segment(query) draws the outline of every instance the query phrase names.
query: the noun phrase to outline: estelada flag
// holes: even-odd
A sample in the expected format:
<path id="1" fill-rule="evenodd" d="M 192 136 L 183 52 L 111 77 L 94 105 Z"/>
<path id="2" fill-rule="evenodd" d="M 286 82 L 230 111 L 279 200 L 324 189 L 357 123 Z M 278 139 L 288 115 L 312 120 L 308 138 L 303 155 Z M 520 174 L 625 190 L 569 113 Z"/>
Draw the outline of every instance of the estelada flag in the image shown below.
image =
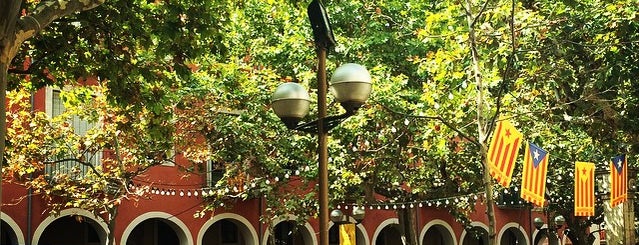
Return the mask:
<path id="1" fill-rule="evenodd" d="M 516 130 L 510 122 L 506 120 L 502 120 L 497 123 L 487 154 L 487 159 L 491 176 L 496 179 L 498 183 L 505 187 L 509 187 L 516 160 L 520 146 L 522 134 Z"/>
<path id="2" fill-rule="evenodd" d="M 575 216 L 594 216 L 595 205 L 594 188 L 594 176 L 595 164 L 588 162 L 576 162 L 575 165 L 574 196 L 575 196 L 574 207 Z"/>
<path id="3" fill-rule="evenodd" d="M 610 164 L 610 180 L 611 186 L 610 192 L 611 206 L 614 207 L 619 204 L 625 202 L 627 199 L 627 160 L 625 155 L 621 155 L 612 158 Z"/>
<path id="4" fill-rule="evenodd" d="M 522 178 L 521 198 L 534 204 L 543 208 L 545 199 L 544 197 L 548 160 L 549 156 L 548 152 L 529 141 L 525 150 Z"/>
<path id="5" fill-rule="evenodd" d="M 355 228 L 356 230 L 355 224 L 349 223 L 351 224 L 343 224 L 339 225 L 340 241 L 340 245 L 356 245 L 356 239 Z"/>

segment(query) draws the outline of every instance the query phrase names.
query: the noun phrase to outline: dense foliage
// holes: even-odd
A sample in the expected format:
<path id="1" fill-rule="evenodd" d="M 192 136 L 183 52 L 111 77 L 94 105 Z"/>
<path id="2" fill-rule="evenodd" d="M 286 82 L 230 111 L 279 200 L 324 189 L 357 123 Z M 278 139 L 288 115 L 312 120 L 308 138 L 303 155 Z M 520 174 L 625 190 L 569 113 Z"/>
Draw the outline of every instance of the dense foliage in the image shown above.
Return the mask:
<path id="1" fill-rule="evenodd" d="M 365 64 L 373 76 L 374 90 L 368 105 L 330 133 L 331 204 L 408 203 L 476 193 L 488 186 L 478 174 L 484 171 L 482 155 L 496 120 L 501 116 L 513 121 L 526 138 L 550 152 L 548 212 L 572 217 L 572 203 L 558 197 L 572 196 L 572 170 L 574 161 L 594 161 L 602 168 L 610 157 L 625 152 L 634 167 L 639 143 L 636 122 L 638 91 L 633 82 L 637 67 L 639 17 L 636 0 L 602 1 L 367 1 L 325 1 L 338 45 L 329 54 L 328 73 L 344 62 Z M 211 160 L 227 169 L 203 213 L 238 199 L 266 196 L 269 217 L 284 213 L 296 213 L 301 220 L 315 215 L 316 198 L 313 192 L 290 192 L 292 183 L 312 191 L 317 174 L 314 136 L 287 131 L 269 108 L 271 92 L 282 82 L 299 82 L 307 87 L 314 98 L 316 58 L 304 2 L 279 0 L 217 1 L 109 1 L 91 10 L 66 15 L 42 27 L 41 32 L 21 45 L 11 63 L 10 88 L 38 88 L 46 84 L 68 85 L 87 77 L 97 77 L 99 100 L 68 100 L 70 104 L 93 101 L 87 117 L 111 127 L 77 145 L 73 150 L 126 148 L 131 159 L 144 159 L 149 155 L 160 156 L 174 148 L 194 163 L 184 169 L 197 172 L 202 163 Z M 12 128 L 9 164 L 21 159 L 31 159 L 9 169 L 20 179 L 48 160 L 44 152 L 21 151 L 34 148 L 13 139 L 21 138 L 23 123 Z M 36 113 L 26 113 L 22 118 L 38 119 L 33 127 L 47 131 L 31 130 L 39 149 L 57 152 L 60 142 L 78 142 L 77 135 L 46 136 L 64 124 Z M 28 186 L 68 197 L 69 205 L 83 205 L 81 199 L 74 197 L 76 182 L 60 187 L 30 182 Z M 475 202 L 468 199 L 444 207 L 464 223 Z M 33 26 L 31 14 L 38 20 L 38 6 L 46 6 L 47 2 L 26 1 L 20 23 Z M 575 231 L 574 242 L 584 241 L 585 227 L 598 219 L 569 219 L 569 226 Z M 123 185 L 138 172 L 126 167 L 100 181 L 116 178 Z M 110 196 L 101 205 L 112 203 L 122 196 Z M 339 105 L 331 103 L 331 113 L 340 113 Z M 512 185 L 520 184 L 519 166 Z M 140 161 L 144 170 L 155 163 Z"/>

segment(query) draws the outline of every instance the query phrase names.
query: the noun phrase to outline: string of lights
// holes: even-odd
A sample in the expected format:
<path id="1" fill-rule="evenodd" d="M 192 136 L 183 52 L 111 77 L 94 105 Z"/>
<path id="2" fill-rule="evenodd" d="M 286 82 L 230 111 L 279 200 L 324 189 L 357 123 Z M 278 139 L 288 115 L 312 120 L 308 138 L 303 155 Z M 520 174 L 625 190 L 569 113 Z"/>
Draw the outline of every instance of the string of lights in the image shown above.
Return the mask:
<path id="1" fill-rule="evenodd" d="M 147 188 L 150 194 L 165 196 L 173 196 L 187 198 L 205 198 L 215 196 L 220 196 L 230 194 L 235 194 L 243 190 L 249 190 L 256 187 L 261 184 L 267 185 L 299 176 L 305 171 L 311 171 L 308 167 L 304 169 L 288 171 L 280 177 L 274 176 L 256 179 L 251 179 L 248 183 L 241 186 L 229 186 L 221 188 L 208 186 L 205 178 L 202 182 L 196 183 L 180 184 L 155 182 L 142 179 L 134 179 L 137 184 L 133 188 Z M 380 210 L 401 209 L 419 207 L 440 207 L 458 203 L 471 201 L 476 202 L 478 199 L 480 205 L 484 205 L 485 196 L 485 192 L 477 192 L 468 194 L 424 200 L 419 200 L 402 202 L 394 201 L 386 201 L 377 203 L 357 204 L 339 204 L 338 208 L 342 207 L 346 209 L 358 206 L 362 206 L 368 209 L 372 210 L 376 209 Z M 518 197 L 517 193 L 520 189 L 516 186 L 493 192 L 496 205 L 504 206 L 511 205 L 525 205 L 529 203 Z M 548 202 L 559 204 L 573 202 L 573 197 L 569 195 L 567 196 L 552 196 L 548 197 Z M 568 169 L 568 176 L 574 179 L 574 172 Z M 555 159 L 564 162 L 573 162 L 563 159 Z M 514 198 L 498 198 L 509 195 Z M 596 193 L 600 195 L 603 193 Z"/>

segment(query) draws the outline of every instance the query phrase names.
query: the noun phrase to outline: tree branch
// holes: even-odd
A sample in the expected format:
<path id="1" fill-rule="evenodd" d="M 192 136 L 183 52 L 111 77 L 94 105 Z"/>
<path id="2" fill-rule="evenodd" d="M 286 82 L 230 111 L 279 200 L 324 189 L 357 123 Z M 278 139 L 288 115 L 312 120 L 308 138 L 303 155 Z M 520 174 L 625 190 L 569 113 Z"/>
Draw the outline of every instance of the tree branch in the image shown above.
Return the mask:
<path id="1" fill-rule="evenodd" d="M 442 117 L 440 116 L 422 116 L 414 115 L 397 111 L 392 109 L 385 105 L 378 102 L 383 108 L 392 113 L 404 116 L 405 117 L 421 119 L 435 120 L 440 122 L 455 132 L 464 139 L 480 147 L 480 143 L 475 139 L 470 137 L 457 128 L 452 125 L 452 124 Z"/>
<path id="2" fill-rule="evenodd" d="M 105 0 L 90 0 L 86 1 L 80 0 L 59 0 L 57 1 L 46 1 L 37 7 L 32 14 L 21 17 L 17 22 L 15 34 L 16 34 L 16 42 L 17 46 L 33 36 L 54 21 L 64 16 L 70 15 L 77 12 L 89 10 L 105 3 Z"/>
<path id="3" fill-rule="evenodd" d="M 496 109 L 494 114 L 489 122 L 487 130 L 487 134 L 486 139 L 490 138 L 490 134 L 493 130 L 501 109 L 503 93 L 507 85 L 506 82 L 511 78 L 510 73 L 513 68 L 517 51 L 517 47 L 516 43 L 514 23 L 515 19 L 515 9 L 516 1 L 512 0 L 511 7 L 509 27 L 510 27 L 511 51 L 512 52 L 508 58 L 506 68 L 502 75 L 502 79 L 496 99 Z"/>

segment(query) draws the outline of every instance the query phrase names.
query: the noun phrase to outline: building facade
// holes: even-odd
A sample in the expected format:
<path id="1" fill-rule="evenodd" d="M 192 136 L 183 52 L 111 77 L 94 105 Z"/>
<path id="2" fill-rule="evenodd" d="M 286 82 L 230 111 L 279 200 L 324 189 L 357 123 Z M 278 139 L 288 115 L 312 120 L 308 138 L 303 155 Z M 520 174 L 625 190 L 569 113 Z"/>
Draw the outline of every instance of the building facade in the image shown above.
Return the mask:
<path id="1" fill-rule="evenodd" d="M 211 183 L 212 174 L 192 175 L 185 179 L 176 165 L 166 164 L 152 168 L 136 184 L 149 186 L 151 191 L 147 197 L 136 200 L 126 200 L 121 205 L 115 222 L 115 244 L 124 245 L 267 245 L 271 239 L 276 245 L 313 245 L 318 243 L 318 221 L 313 219 L 301 224 L 296 222 L 296 216 L 279 217 L 271 222 L 262 222 L 260 218 L 267 208 L 264 200 L 258 198 L 245 201 L 238 201 L 234 206 L 220 208 L 214 213 L 202 217 L 195 215 L 202 206 L 207 185 Z M 2 199 L 0 244 L 39 245 L 89 245 L 106 244 L 108 226 L 106 220 L 86 210 L 71 208 L 63 210 L 57 215 L 51 215 L 44 200 L 22 186 L 2 182 Z M 456 202 L 459 197 L 416 203 L 365 206 L 366 215 L 362 222 L 356 225 L 356 245 L 388 245 L 401 244 L 397 209 L 414 209 L 419 243 L 424 245 L 431 244 L 464 245 L 487 244 L 487 222 L 485 206 L 477 195 L 462 197 L 477 201 L 476 211 L 471 215 L 473 229 L 466 229 L 440 205 L 444 202 Z M 542 217 L 541 213 L 532 211 L 528 206 L 515 207 L 495 207 L 497 241 L 501 244 L 531 244 L 544 239 L 531 223 L 535 217 Z M 44 110 L 53 115 L 62 111 L 56 89 L 46 88 L 34 94 L 33 104 L 36 109 Z M 330 224 L 330 244 L 339 244 L 338 224 Z M 48 167 L 46 171 L 64 171 L 71 166 Z M 339 207 L 347 215 L 353 207 L 344 205 Z M 76 128 L 81 132 L 91 125 Z M 177 163 L 186 162 L 178 157 Z M 214 172 L 213 166 L 209 166 L 210 172 Z M 83 122 L 77 121 L 76 126 Z"/>

